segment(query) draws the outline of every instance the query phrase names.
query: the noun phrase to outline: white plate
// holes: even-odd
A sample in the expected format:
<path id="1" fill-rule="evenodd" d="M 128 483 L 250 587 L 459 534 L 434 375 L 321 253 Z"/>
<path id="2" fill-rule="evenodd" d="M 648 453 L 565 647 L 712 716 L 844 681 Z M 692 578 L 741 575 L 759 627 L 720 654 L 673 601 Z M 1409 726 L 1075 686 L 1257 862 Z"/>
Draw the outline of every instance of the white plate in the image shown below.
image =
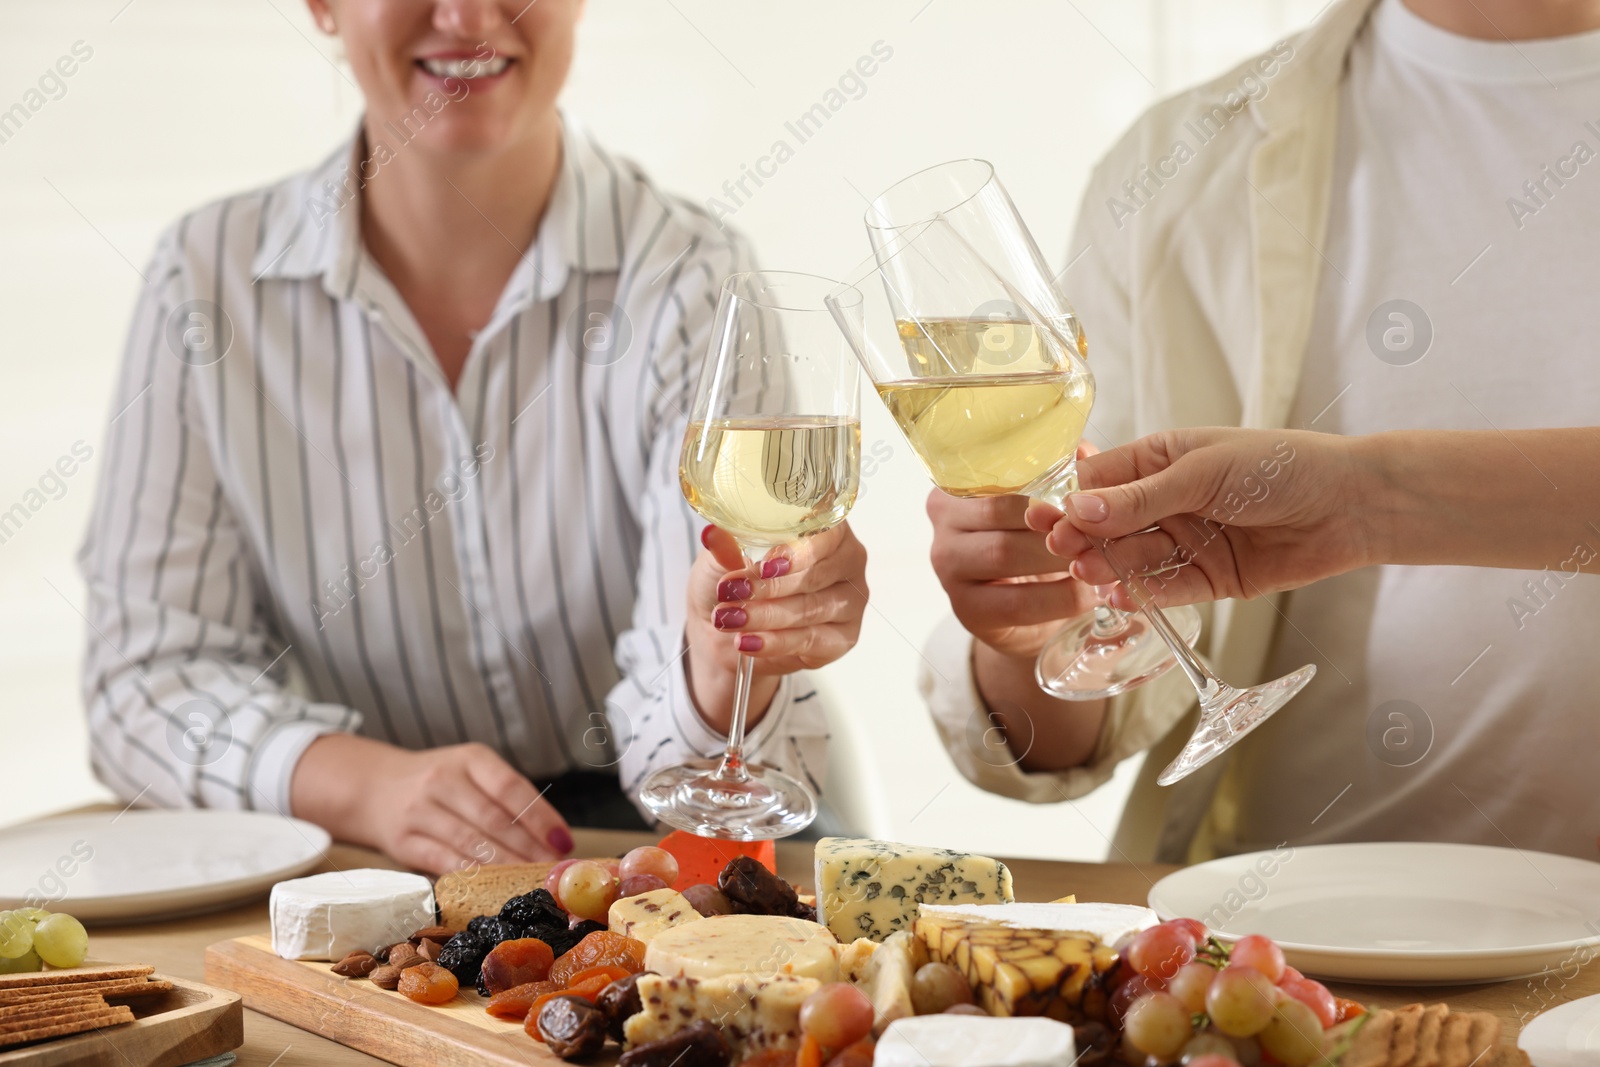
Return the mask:
<path id="1" fill-rule="evenodd" d="M 48 909 L 68 911 L 85 922 L 145 920 L 217 909 L 265 895 L 275 882 L 300 875 L 317 866 L 331 841 L 327 833 L 315 824 L 265 813 L 197 810 L 137 811 L 61 817 L 0 830 L 0 909 L 38 902 Z"/>
<path id="2" fill-rule="evenodd" d="M 1589 920 L 1600 894 L 1600 865 L 1571 857 L 1476 845 L 1394 842 L 1289 847 L 1214 860 L 1173 873 L 1152 887 L 1148 902 L 1164 919 L 1185 915 L 1203 920 L 1223 941 L 1258 932 L 1279 942 L 1292 966 L 1317 977 L 1380 983 L 1462 983 L 1504 980 L 1535 974 L 1579 956 L 1587 961 L 1600 941 L 1600 929 Z"/>
<path id="3" fill-rule="evenodd" d="M 1532 1019 L 1519 1034 L 1517 1045 L 1527 1054 L 1535 1067 L 1591 1067 L 1600 1060 L 1600 995 L 1582 998 L 1553 1008 Z"/>

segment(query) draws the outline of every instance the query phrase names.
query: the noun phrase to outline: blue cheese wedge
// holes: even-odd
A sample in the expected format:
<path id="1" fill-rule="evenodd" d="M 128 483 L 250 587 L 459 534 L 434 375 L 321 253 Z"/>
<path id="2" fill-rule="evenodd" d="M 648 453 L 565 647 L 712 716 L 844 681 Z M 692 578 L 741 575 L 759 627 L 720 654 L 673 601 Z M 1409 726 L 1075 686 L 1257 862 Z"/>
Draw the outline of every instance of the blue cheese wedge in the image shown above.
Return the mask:
<path id="1" fill-rule="evenodd" d="M 999 904 L 1013 901 L 1012 876 L 1004 864 L 996 860 L 949 850 L 866 839 L 833 837 L 821 839 L 814 850 L 818 921 L 827 926 L 839 940 L 847 942 L 863 936 L 879 942 L 897 931 L 913 929 L 920 904 Z"/>
<path id="2" fill-rule="evenodd" d="M 642 1009 L 627 1019 L 623 1029 L 628 1048 L 661 1040 L 702 1020 L 716 1025 L 735 1051 L 737 1060 L 766 1049 L 798 1048 L 801 1038 L 799 1015 L 803 1001 L 821 985 L 813 978 L 747 974 L 730 974 L 708 979 L 645 973 L 636 981 Z"/>
<path id="3" fill-rule="evenodd" d="M 901 1019 L 890 1025 L 875 1047 L 874 1067 L 1070 1067 L 1076 1059 L 1073 1027 L 1049 1018 L 1008 1018 L 938 1014 Z"/>
<path id="4" fill-rule="evenodd" d="M 924 917 L 989 922 L 1016 928 L 1088 935 L 1105 945 L 1113 945 L 1123 937 L 1156 925 L 1160 920 L 1154 910 L 1141 906 L 1105 903 L 1016 903 L 985 905 L 922 905 L 918 912 Z"/>

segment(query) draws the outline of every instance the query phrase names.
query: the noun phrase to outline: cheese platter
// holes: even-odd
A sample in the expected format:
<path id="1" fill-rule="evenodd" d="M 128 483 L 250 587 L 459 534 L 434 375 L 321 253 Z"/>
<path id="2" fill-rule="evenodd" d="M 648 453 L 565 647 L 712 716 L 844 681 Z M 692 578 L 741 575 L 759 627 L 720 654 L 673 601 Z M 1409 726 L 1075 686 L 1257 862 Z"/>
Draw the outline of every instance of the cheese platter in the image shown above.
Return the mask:
<path id="1" fill-rule="evenodd" d="M 777 876 L 770 848 L 725 851 L 727 844 L 674 837 L 624 855 L 472 869 L 447 875 L 428 888 L 405 875 L 335 872 L 346 884 L 327 888 L 336 907 L 318 907 L 318 884 L 286 883 L 275 889 L 272 930 L 213 944 L 206 952 L 206 980 L 242 993 L 246 1006 L 405 1067 L 576 1062 L 636 1067 L 1049 1067 L 1191 1062 L 1200 1067 L 1241 1067 L 1269 1060 L 1291 1067 L 1511 1067 L 1527 1061 L 1502 1041 L 1496 1017 L 1416 1004 L 1399 1011 L 1369 1010 L 1295 971 L 1270 939 L 1246 936 L 1224 944 L 1196 919 L 1160 919 L 1150 908 L 1075 900 L 1020 901 L 1007 865 L 987 857 L 869 839 L 825 838 L 816 845 L 811 893 Z"/>

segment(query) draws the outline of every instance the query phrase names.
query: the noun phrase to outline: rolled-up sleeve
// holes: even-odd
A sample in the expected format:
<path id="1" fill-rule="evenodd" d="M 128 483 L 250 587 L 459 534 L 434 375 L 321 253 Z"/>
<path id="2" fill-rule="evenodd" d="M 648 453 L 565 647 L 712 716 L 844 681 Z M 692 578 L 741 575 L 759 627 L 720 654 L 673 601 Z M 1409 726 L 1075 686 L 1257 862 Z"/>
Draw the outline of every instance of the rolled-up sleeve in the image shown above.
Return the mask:
<path id="1" fill-rule="evenodd" d="M 690 405 L 712 326 L 721 282 L 730 273 L 751 269 L 752 258 L 742 241 L 734 237 L 728 244 L 686 255 L 680 270 L 663 261 L 671 290 L 664 299 L 671 313 L 649 338 L 655 400 L 647 487 L 639 509 L 644 538 L 639 567 L 633 627 L 619 635 L 615 654 L 622 679 L 607 696 L 607 713 L 620 748 L 619 771 L 624 789 L 632 796 L 648 774 L 686 759 L 720 754 L 727 740 L 703 721 L 690 693 L 685 642 L 685 591 L 705 523 L 684 501 L 677 469 Z M 825 785 L 829 731 L 823 702 L 807 671 L 785 675 L 760 721 L 747 733 L 746 758 L 775 767 L 810 783 L 820 793 Z"/>
<path id="2" fill-rule="evenodd" d="M 196 400 L 216 379 L 200 360 L 182 358 L 182 332 L 168 321 L 191 299 L 178 233 L 164 237 L 150 265 L 130 330 L 105 445 L 106 458 L 88 533 L 77 561 L 87 587 L 87 646 L 82 673 L 94 771 L 101 780 L 127 801 L 173 807 L 257 808 L 288 813 L 292 770 L 307 745 L 326 732 L 356 729 L 359 713 L 340 705 L 310 702 L 287 690 L 291 651 L 277 635 L 263 606 L 261 575 L 220 480 Z"/>

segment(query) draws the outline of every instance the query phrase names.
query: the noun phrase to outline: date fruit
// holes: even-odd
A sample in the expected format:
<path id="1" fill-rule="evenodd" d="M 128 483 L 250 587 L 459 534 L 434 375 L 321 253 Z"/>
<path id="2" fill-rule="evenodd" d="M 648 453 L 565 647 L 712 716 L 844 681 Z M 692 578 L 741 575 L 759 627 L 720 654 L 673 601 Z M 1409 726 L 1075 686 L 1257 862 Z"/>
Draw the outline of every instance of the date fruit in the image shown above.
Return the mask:
<path id="1" fill-rule="evenodd" d="M 666 1038 L 637 1046 L 621 1055 L 617 1067 L 727 1067 L 733 1060 L 733 1050 L 714 1025 L 707 1021 L 700 1021 Z"/>
<path id="2" fill-rule="evenodd" d="M 778 877 L 752 857 L 738 856 L 729 862 L 719 875 L 718 887 L 732 904 L 736 913 L 747 914 L 788 916 L 798 906 L 798 895 L 793 886 Z"/>
<path id="3" fill-rule="evenodd" d="M 641 974 L 654 972 L 638 972 L 612 982 L 601 991 L 596 999 L 596 1005 L 606 1014 L 609 1036 L 621 1043 L 624 1039 L 624 1025 L 627 1019 L 643 1010 L 642 999 L 636 985 Z"/>
<path id="4" fill-rule="evenodd" d="M 569 996 L 563 995 L 547 1000 L 538 1012 L 537 1025 L 550 1050 L 564 1059 L 580 1059 L 594 1054 L 603 1048 L 607 1034 L 606 1014 L 581 996 Z"/>

